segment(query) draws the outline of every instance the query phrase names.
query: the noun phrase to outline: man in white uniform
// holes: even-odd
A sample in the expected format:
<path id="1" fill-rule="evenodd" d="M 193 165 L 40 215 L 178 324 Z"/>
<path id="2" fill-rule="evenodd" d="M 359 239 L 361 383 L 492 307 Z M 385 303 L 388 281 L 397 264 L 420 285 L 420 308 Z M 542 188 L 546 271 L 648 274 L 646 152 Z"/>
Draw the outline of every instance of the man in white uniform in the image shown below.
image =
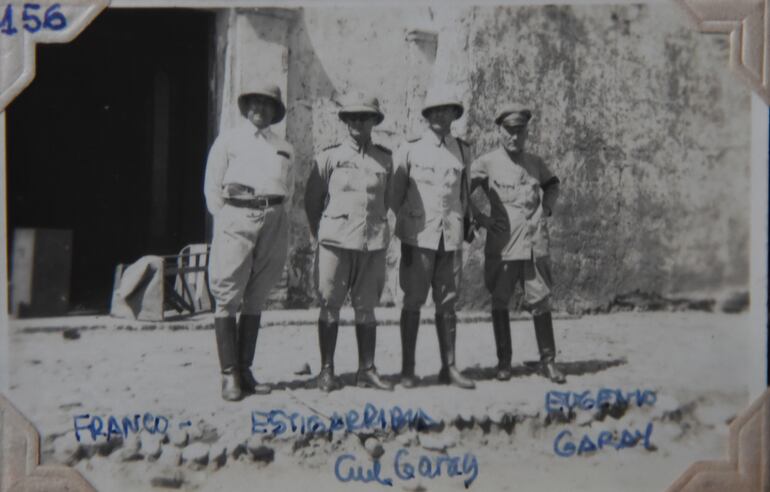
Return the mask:
<path id="1" fill-rule="evenodd" d="M 286 111 L 278 86 L 256 84 L 243 90 L 238 99 L 238 106 L 244 118 L 237 127 L 222 132 L 215 141 L 210 151 L 207 163 L 204 190 L 207 206 L 214 219 L 214 231 L 209 262 L 209 285 L 216 302 L 215 315 L 215 331 L 222 378 L 222 397 L 229 401 L 239 400 L 243 393 L 270 393 L 270 386 L 257 383 L 250 370 L 253 360 L 262 309 L 270 290 L 281 276 L 288 251 L 288 220 L 283 204 L 290 198 L 292 190 L 292 163 L 294 152 L 291 145 L 268 128 L 283 119 Z M 240 307 L 241 316 L 236 325 L 236 314 Z"/>
<path id="2" fill-rule="evenodd" d="M 400 325 L 402 344 L 402 386 L 410 388 L 417 384 L 415 373 L 415 352 L 421 309 L 431 288 L 435 307 L 435 321 L 442 365 L 439 377 L 440 383 L 453 384 L 464 389 L 472 389 L 476 386 L 455 367 L 456 316 L 455 307 L 458 298 L 462 271 L 462 242 L 466 238 L 464 220 L 468 213 L 468 167 L 472 159 L 469 144 L 451 135 L 451 123 L 463 114 L 463 105 L 453 98 L 434 93 L 427 98 L 422 113 L 428 123 L 428 128 L 422 135 L 403 144 L 394 155 L 393 164 L 394 168 L 391 189 L 391 205 L 397 217 L 396 234 L 401 241 L 402 252 L 399 269 L 400 283 L 404 296 Z"/>

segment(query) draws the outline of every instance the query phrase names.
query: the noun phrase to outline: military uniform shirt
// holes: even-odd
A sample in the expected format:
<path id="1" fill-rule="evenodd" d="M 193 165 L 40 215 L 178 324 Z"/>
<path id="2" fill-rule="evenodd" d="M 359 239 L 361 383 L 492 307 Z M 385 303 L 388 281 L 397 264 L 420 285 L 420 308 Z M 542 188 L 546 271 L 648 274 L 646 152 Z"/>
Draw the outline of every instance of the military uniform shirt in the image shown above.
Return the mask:
<path id="1" fill-rule="evenodd" d="M 385 249 L 389 242 L 390 234 L 387 216 L 387 196 L 392 169 L 391 152 L 386 148 L 370 142 L 361 147 L 350 137 L 342 144 L 325 149 L 314 162 L 306 189 L 305 206 L 312 233 L 321 244 L 359 251 L 372 251 Z"/>
<path id="2" fill-rule="evenodd" d="M 486 257 L 506 260 L 528 260 L 548 255 L 549 240 L 544 208 L 551 211 L 558 195 L 559 181 L 546 166 L 542 159 L 535 155 L 523 152 L 514 159 L 501 147 L 478 158 L 471 166 L 471 175 L 472 187 L 482 186 L 490 203 L 490 215 L 493 220 L 501 218 L 507 222 L 507 228 L 499 233 L 488 229 L 485 250 Z"/>
<path id="3" fill-rule="evenodd" d="M 206 170 L 204 189 L 208 209 L 214 215 L 222 208 L 225 198 L 245 198 L 247 197 L 226 197 L 222 187 L 229 184 L 238 184 L 252 188 L 254 196 L 277 195 L 290 197 L 293 189 L 292 162 L 294 152 L 291 145 L 268 128 L 259 130 L 247 120 L 240 125 L 222 133 L 215 141 L 209 154 Z"/>
<path id="4" fill-rule="evenodd" d="M 461 250 L 463 238 L 463 221 L 467 199 L 468 183 L 466 177 L 466 167 L 470 160 L 470 149 L 467 143 L 448 135 L 442 140 L 433 130 L 427 130 L 419 139 L 403 144 L 394 155 L 394 172 L 391 195 L 393 209 L 397 216 L 396 234 L 404 243 L 437 251 L 443 234 L 445 251 Z"/>

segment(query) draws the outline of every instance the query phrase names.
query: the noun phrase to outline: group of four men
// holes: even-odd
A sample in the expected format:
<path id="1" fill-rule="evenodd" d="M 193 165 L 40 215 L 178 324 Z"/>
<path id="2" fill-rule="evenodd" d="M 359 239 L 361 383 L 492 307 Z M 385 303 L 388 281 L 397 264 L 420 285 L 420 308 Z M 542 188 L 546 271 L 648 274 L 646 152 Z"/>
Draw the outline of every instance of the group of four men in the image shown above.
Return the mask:
<path id="1" fill-rule="evenodd" d="M 485 252 L 485 283 L 492 296 L 492 319 L 498 359 L 497 379 L 510 379 L 512 350 L 508 305 L 517 283 L 524 287 L 526 305 L 532 311 L 543 374 L 558 384 L 566 379 L 554 364 L 555 346 L 549 301 L 551 283 L 546 218 L 551 215 L 560 183 L 539 157 L 524 151 L 531 111 L 511 106 L 502 107 L 495 118 L 502 146 L 473 161 L 469 144 L 451 134 L 451 123 L 463 115 L 464 107 L 459 101 L 429 96 L 421 112 L 429 127 L 422 135 L 403 144 L 395 153 L 371 140 L 372 129 L 385 119 L 376 97 L 351 97 L 337 113 L 349 132 L 344 142 L 325 148 L 315 159 L 306 187 L 305 208 L 311 233 L 318 243 L 317 257 L 320 312 L 318 322 L 321 368 L 316 384 L 326 393 L 340 386 L 334 376 L 334 357 L 341 306 L 349 293 L 354 310 L 359 361 L 356 383 L 360 386 L 389 390 L 393 386 L 380 378 L 375 368 L 376 324 L 374 309 L 384 288 L 386 251 L 390 238 L 387 212 L 391 208 L 397 217 L 395 235 L 401 240 L 400 285 L 404 293 L 400 324 L 402 351 L 401 385 L 415 387 L 415 355 L 421 308 L 432 288 L 441 361 L 440 382 L 470 389 L 475 385 L 455 367 L 456 306 L 461 278 L 463 240 L 471 240 L 476 226 L 487 229 Z M 205 193 L 208 208 L 215 220 L 209 263 L 209 285 L 216 302 L 215 331 L 222 378 L 222 397 L 226 400 L 239 400 L 244 393 L 268 394 L 270 386 L 258 383 L 251 372 L 262 308 L 270 290 L 281 276 L 288 249 L 288 222 L 283 204 L 292 191 L 291 172 L 294 148 L 268 128 L 283 119 L 286 110 L 278 87 L 257 85 L 244 90 L 237 101 L 244 120 L 237 128 L 222 132 L 211 148 L 206 168 Z M 481 186 L 490 203 L 490 215 L 482 214 L 469 199 L 472 191 Z"/>

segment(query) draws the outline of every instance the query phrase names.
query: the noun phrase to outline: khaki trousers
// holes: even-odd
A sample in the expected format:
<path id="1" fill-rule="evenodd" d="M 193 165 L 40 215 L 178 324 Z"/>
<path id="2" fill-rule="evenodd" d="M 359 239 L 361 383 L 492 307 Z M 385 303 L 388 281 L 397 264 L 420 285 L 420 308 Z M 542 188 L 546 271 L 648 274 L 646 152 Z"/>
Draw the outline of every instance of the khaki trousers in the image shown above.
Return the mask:
<path id="1" fill-rule="evenodd" d="M 282 205 L 260 209 L 240 208 L 226 204 L 217 214 L 214 220 L 214 232 L 209 261 L 209 283 L 211 292 L 216 302 L 215 317 L 234 316 L 240 306 L 242 314 L 260 314 L 271 289 L 281 277 L 288 253 L 288 219 Z"/>
<path id="2" fill-rule="evenodd" d="M 339 321 L 339 312 L 349 292 L 357 324 L 375 323 L 374 309 L 378 302 L 384 288 L 386 250 L 364 251 L 345 249 L 319 243 L 317 258 L 317 280 L 319 299 L 321 307 L 319 320 L 331 323 Z"/>

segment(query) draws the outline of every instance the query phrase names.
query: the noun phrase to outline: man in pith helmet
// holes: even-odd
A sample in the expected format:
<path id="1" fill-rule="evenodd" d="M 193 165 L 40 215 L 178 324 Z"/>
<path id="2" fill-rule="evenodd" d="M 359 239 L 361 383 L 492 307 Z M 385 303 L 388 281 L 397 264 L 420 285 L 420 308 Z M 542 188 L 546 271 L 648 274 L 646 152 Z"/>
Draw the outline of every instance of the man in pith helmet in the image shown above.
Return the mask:
<path id="1" fill-rule="evenodd" d="M 357 385 L 390 391 L 393 385 L 380 379 L 374 364 L 377 325 L 374 310 L 384 289 L 386 250 L 390 237 L 387 215 L 387 193 L 392 170 L 391 150 L 371 141 L 372 128 L 383 121 L 384 117 L 377 98 L 369 96 L 350 97 L 339 111 L 339 118 L 347 127 L 348 135 L 343 142 L 328 147 L 321 152 L 313 163 L 305 194 L 305 207 L 312 235 L 317 239 L 318 292 L 321 307 L 318 322 L 321 368 L 317 383 L 320 390 L 330 392 L 339 386 L 334 376 L 334 355 L 338 330 L 340 309 L 348 292 L 354 309 L 359 361 L 359 367 L 356 378 Z"/>
<path id="2" fill-rule="evenodd" d="M 412 388 L 417 382 L 415 374 L 415 351 L 420 318 L 420 310 L 427 298 L 428 290 L 432 287 L 435 310 L 435 321 L 441 357 L 440 382 L 470 389 L 475 387 L 474 383 L 462 375 L 455 365 L 456 315 L 455 309 L 461 277 L 462 263 L 462 243 L 465 237 L 464 222 L 468 208 L 468 166 L 472 159 L 469 144 L 451 135 L 451 123 L 463 114 L 463 105 L 454 98 L 432 92 L 421 111 L 428 124 L 428 129 L 419 137 L 408 141 L 399 148 L 394 157 L 394 173 L 392 185 L 392 207 L 397 216 L 396 234 L 401 241 L 400 284 L 404 294 L 400 325 L 402 345 L 402 366 L 401 385 Z"/>
<path id="3" fill-rule="evenodd" d="M 501 108 L 495 119 L 498 129 L 501 146 L 475 160 L 471 167 L 471 187 L 483 189 L 490 203 L 490 216 L 474 213 L 478 225 L 487 229 L 485 252 L 485 283 L 492 296 L 492 319 L 498 359 L 497 379 L 508 380 L 512 374 L 511 367 L 512 347 L 508 306 L 517 283 L 523 287 L 526 308 L 532 313 L 543 374 L 553 382 L 564 383 L 566 379 L 554 362 L 556 353 L 550 303 L 552 281 L 550 268 L 547 220 L 552 215 L 559 191 L 559 180 L 549 169 L 541 158 L 524 150 L 528 133 L 528 125 L 532 115 L 532 110 L 510 105 Z"/>
<path id="4" fill-rule="evenodd" d="M 237 100 L 242 119 L 235 128 L 223 131 L 214 142 L 207 161 L 204 190 L 207 206 L 214 219 L 214 229 L 209 261 L 209 286 L 215 301 L 215 333 L 222 377 L 222 397 L 227 401 L 239 400 L 244 393 L 270 393 L 270 386 L 258 383 L 251 372 L 262 310 L 270 290 L 281 276 L 287 255 L 288 243 L 288 220 L 284 205 L 291 197 L 293 149 L 289 143 L 271 131 L 270 126 L 283 120 L 286 110 L 278 86 L 253 83 L 244 89 Z M 236 325 L 236 314 L 240 309 L 240 318 Z"/>

